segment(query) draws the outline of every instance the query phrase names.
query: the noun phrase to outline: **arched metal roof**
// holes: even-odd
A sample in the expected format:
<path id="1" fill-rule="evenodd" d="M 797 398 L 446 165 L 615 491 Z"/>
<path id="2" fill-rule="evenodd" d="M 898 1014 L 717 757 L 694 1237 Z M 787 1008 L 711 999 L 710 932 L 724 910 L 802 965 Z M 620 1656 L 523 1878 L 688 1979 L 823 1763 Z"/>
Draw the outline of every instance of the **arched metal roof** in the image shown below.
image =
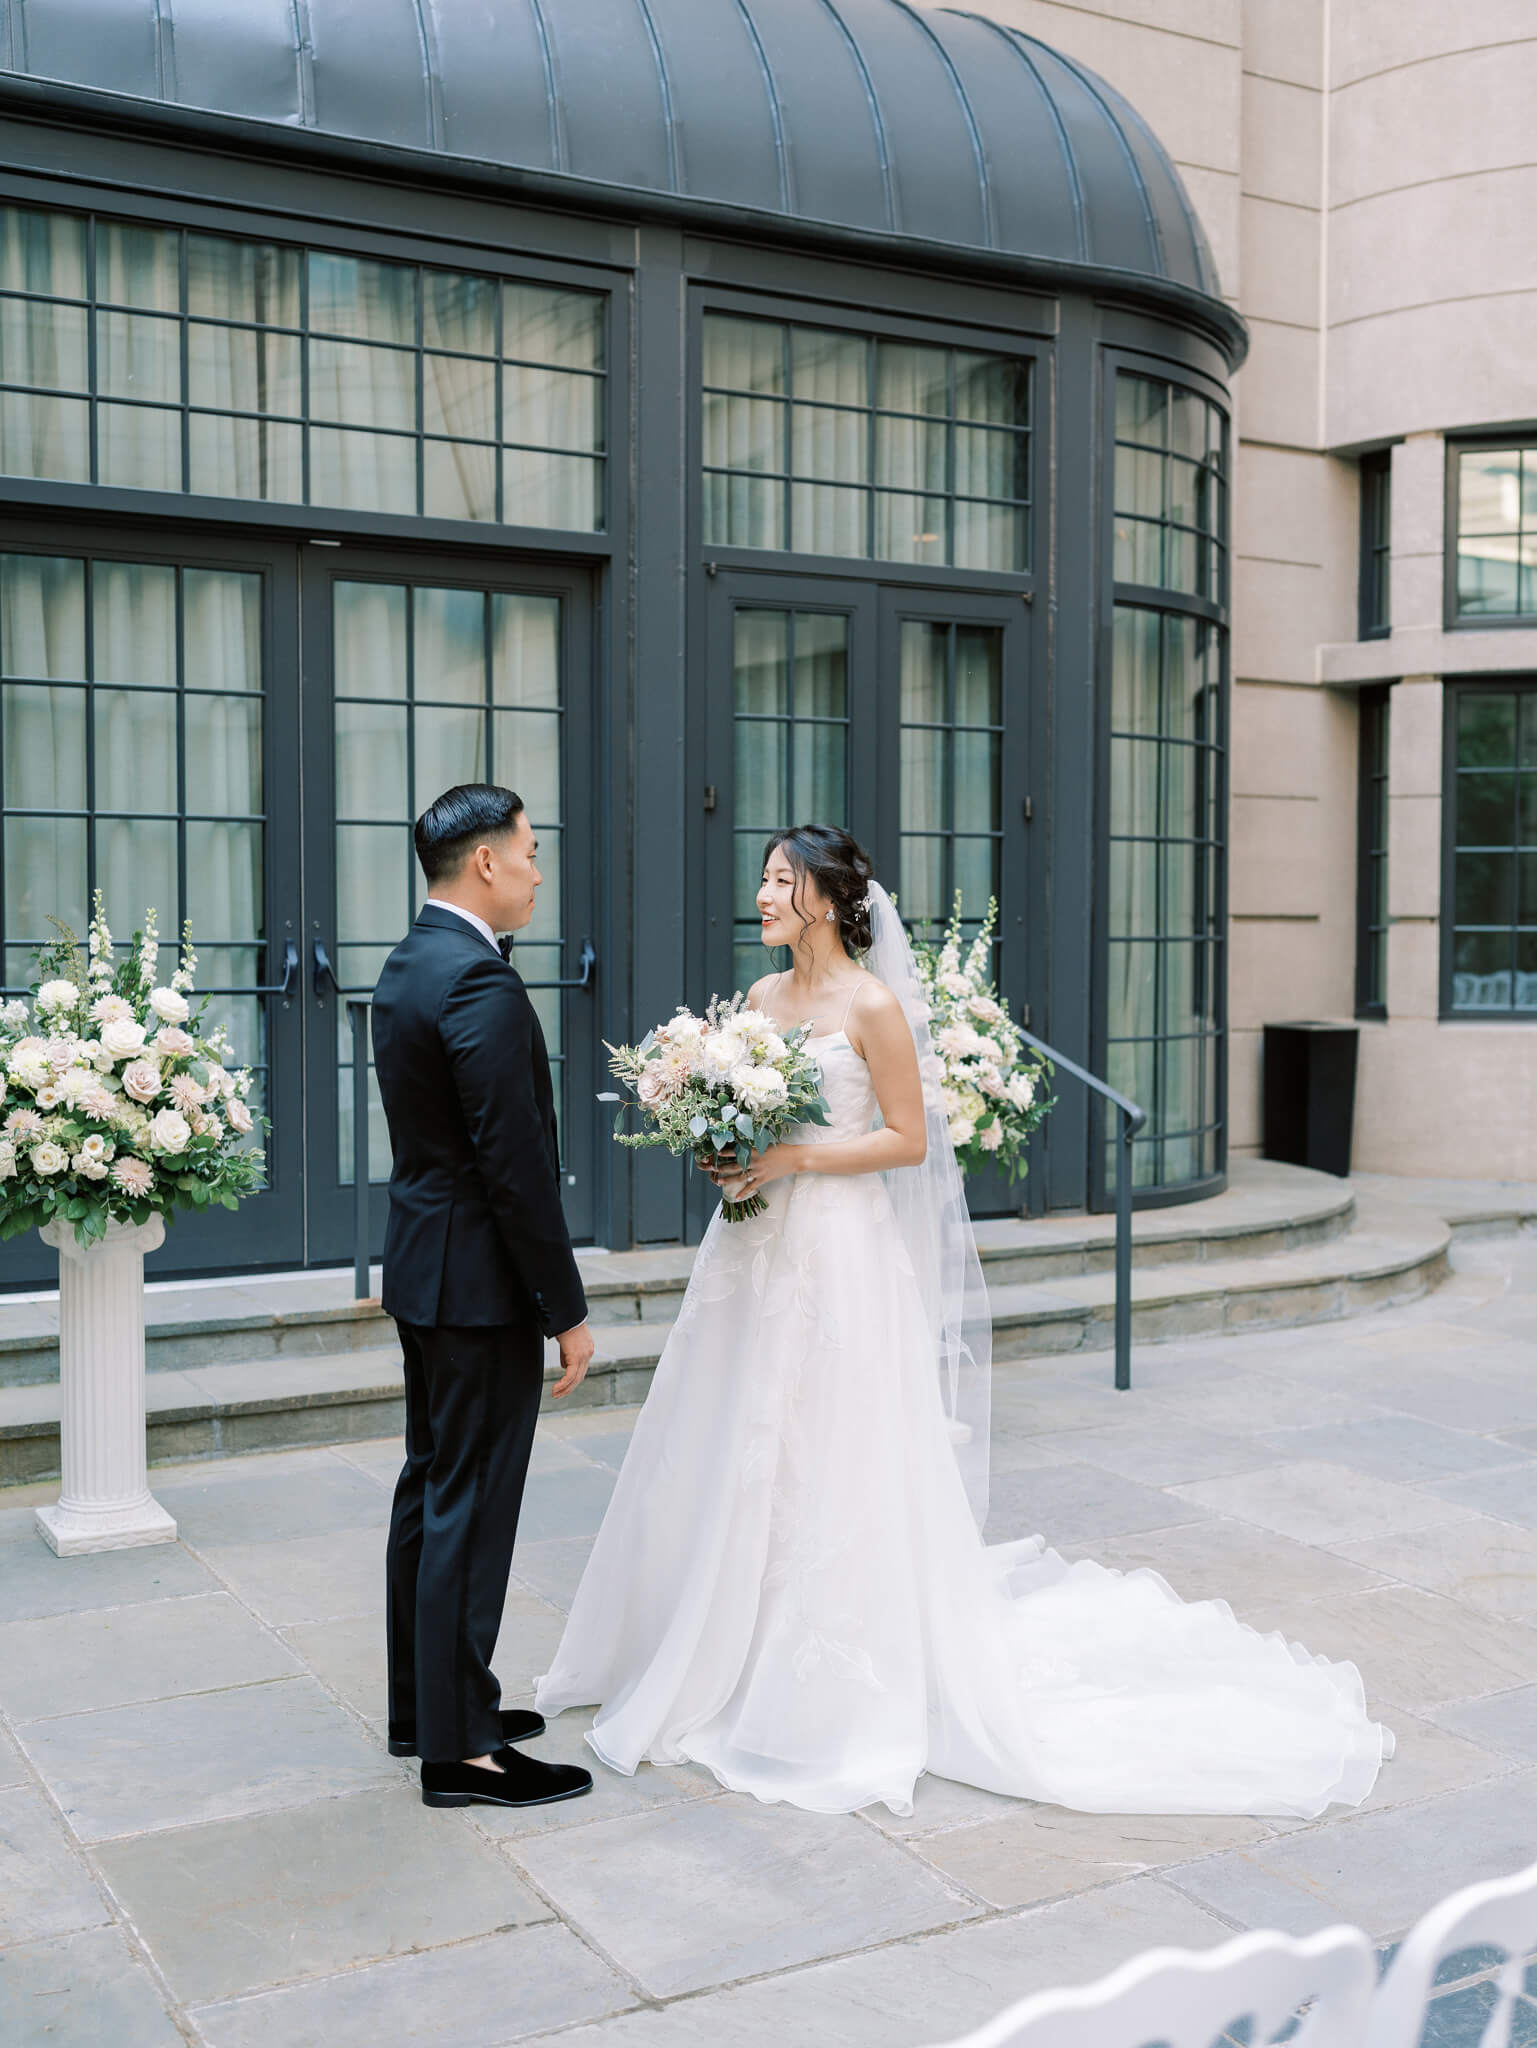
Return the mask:
<path id="1" fill-rule="evenodd" d="M 0 0 L 0 72 L 38 83 L 27 99 L 47 103 L 46 82 L 216 117 L 215 122 L 258 123 L 499 170 L 540 186 L 625 194 L 868 238 L 1016 261 L 1021 270 L 1075 270 L 1217 301 L 1219 281 L 1196 214 L 1167 155 L 1136 110 L 1089 70 L 1023 33 L 967 12 L 885 0 L 23 0 Z M 1207 314 L 1242 348 L 1237 320 L 1214 305 Z"/>

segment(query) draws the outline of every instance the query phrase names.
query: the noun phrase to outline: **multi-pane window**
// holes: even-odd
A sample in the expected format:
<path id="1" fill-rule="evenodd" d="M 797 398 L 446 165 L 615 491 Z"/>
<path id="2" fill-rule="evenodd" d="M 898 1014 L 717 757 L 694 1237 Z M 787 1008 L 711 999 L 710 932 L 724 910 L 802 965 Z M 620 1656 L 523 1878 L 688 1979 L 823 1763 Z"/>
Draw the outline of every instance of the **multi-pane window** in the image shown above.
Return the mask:
<path id="1" fill-rule="evenodd" d="M 771 966 L 786 966 L 789 955 L 765 955 L 755 900 L 761 883 L 763 847 L 772 832 L 797 823 L 848 824 L 849 636 L 847 615 L 743 606 L 735 614 L 733 670 L 734 741 L 733 882 L 733 964 L 736 988 L 746 989 Z"/>
<path id="2" fill-rule="evenodd" d="M 1223 698 L 1220 629 L 1209 621 L 1120 604 L 1115 608 L 1112 683 L 1108 1079 L 1148 1111 L 1149 1123 L 1135 1146 L 1134 1179 L 1138 1186 L 1169 1185 L 1206 1177 L 1217 1171 L 1220 1122 L 1217 1075 L 1223 985 L 1220 873 L 1223 850 Z"/>
<path id="3" fill-rule="evenodd" d="M 1362 689 L 1359 702 L 1357 935 L 1356 956 L 1356 1011 L 1362 1017 L 1385 1018 L 1388 917 L 1388 828 L 1390 689 L 1386 684 Z"/>
<path id="4" fill-rule="evenodd" d="M 1457 530 L 1456 605 L 1460 617 L 1524 616 L 1537 613 L 1537 446 L 1496 448 L 1470 447 L 1455 449 Z"/>
<path id="5" fill-rule="evenodd" d="M 1121 371 L 1116 378 L 1114 484 L 1114 575 L 1116 582 L 1200 595 L 1217 605 L 1226 604 L 1226 423 L 1219 409 L 1197 393 L 1152 377 Z"/>
<path id="6" fill-rule="evenodd" d="M 0 865 L 5 984 L 25 988 L 34 976 L 33 948 L 57 935 L 51 915 L 84 935 L 93 891 L 102 889 L 113 934 L 124 943 L 153 907 L 162 937 L 162 974 L 172 973 L 181 920 L 191 918 L 199 952 L 199 989 L 226 991 L 217 1004 L 242 1062 L 264 1067 L 263 1004 L 253 994 L 265 955 L 262 580 L 258 574 L 125 560 L 12 552 L 0 556 Z"/>
<path id="7" fill-rule="evenodd" d="M 1028 362 L 1002 355 L 887 340 L 831 329 L 712 313 L 704 321 L 703 411 L 704 537 L 708 544 L 1017 572 L 1029 567 L 1031 387 Z"/>
<path id="8" fill-rule="evenodd" d="M 1385 637 L 1390 631 L 1391 449 L 1381 449 L 1360 458 L 1360 513 L 1359 638 Z"/>
<path id="9" fill-rule="evenodd" d="M 1464 1013 L 1537 1014 L 1537 684 L 1455 687 L 1447 692 L 1454 782 L 1447 805 L 1453 869 L 1449 1010 Z"/>
<path id="10" fill-rule="evenodd" d="M 542 879 L 533 926 L 518 942 L 514 961 L 527 981 L 551 981 L 562 972 L 562 705 L 560 683 L 560 599 L 550 595 L 366 581 L 339 581 L 334 588 L 337 977 L 346 988 L 369 988 L 426 894 L 411 840 L 413 821 L 440 792 L 466 782 L 496 782 L 517 790 L 537 834 Z M 339 1172 L 350 1183 L 353 1153 L 351 1044 L 344 1010 L 338 1017 Z M 558 1078 L 564 1057 L 558 991 L 532 992 Z M 376 1087 L 370 1080 L 370 1170 L 376 1180 L 389 1172 L 390 1149 Z"/>
<path id="11" fill-rule="evenodd" d="M 111 218 L 0 207 L 0 471 L 10 475 L 431 517 L 592 531 L 604 525 L 604 302 L 601 296 L 435 268 L 119 222 Z"/>
<path id="12" fill-rule="evenodd" d="M 990 898 L 999 894 L 1002 849 L 1003 633 L 999 626 L 903 620 L 900 643 L 900 903 L 904 919 L 913 924 L 947 921 L 958 890 L 968 926 L 979 926 Z"/>

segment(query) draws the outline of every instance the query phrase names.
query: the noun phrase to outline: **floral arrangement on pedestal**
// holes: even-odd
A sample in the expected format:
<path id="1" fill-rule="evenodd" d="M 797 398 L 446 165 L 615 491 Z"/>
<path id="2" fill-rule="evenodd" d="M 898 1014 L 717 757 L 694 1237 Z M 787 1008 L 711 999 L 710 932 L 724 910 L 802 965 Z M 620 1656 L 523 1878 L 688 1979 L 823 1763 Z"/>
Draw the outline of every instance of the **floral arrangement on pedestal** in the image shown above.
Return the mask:
<path id="1" fill-rule="evenodd" d="M 654 1128 L 638 1133 L 616 1133 L 617 1142 L 633 1148 L 662 1147 L 679 1156 L 692 1156 L 701 1167 L 729 1159 L 742 1169 L 798 1124 L 825 1125 L 828 1120 L 818 1063 L 803 1047 L 810 1025 L 779 1033 L 771 1019 L 738 994 L 726 1001 L 715 999 L 702 1019 L 684 1007 L 635 1046 L 609 1046 L 611 1071 L 631 1090 L 642 1114 Z M 722 1201 L 724 1221 L 739 1222 L 766 1210 L 766 1197 L 756 1193 L 744 1202 Z"/>
<path id="2" fill-rule="evenodd" d="M 963 1174 L 991 1167 L 1015 1182 L 1027 1173 L 1027 1140 L 1056 1103 L 1050 1091 L 1051 1062 L 1028 1049 L 990 975 L 991 943 L 998 916 L 997 900 L 990 897 L 984 921 L 968 947 L 963 947 L 960 892 L 956 894 L 952 918 L 941 939 L 913 943 L 919 977 L 928 1006 L 932 1045 L 941 1070 L 938 1078 L 952 1142 Z"/>
<path id="3" fill-rule="evenodd" d="M 76 936 L 60 924 L 61 937 L 38 949 L 40 976 L 28 1001 L 17 999 L 0 1006 L 0 1239 L 52 1222 L 71 1224 L 82 1246 L 102 1241 L 111 1222 L 139 1225 L 182 1209 L 232 1208 L 264 1185 L 264 1151 L 250 1140 L 268 1125 L 248 1104 L 252 1076 L 224 1064 L 231 1047 L 224 1027 L 206 1022 L 207 999 L 194 997 L 195 954 L 189 925 L 184 929 L 179 966 L 165 986 L 158 983 L 159 941 L 153 910 L 119 961 L 98 890 L 84 959 Z"/>

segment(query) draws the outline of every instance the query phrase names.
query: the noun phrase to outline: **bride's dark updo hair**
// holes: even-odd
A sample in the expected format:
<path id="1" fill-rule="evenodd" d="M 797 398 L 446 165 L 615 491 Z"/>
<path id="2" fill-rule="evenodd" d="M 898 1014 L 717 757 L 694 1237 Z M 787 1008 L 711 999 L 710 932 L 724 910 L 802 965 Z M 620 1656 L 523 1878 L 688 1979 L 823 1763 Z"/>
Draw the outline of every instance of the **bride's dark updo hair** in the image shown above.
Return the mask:
<path id="1" fill-rule="evenodd" d="M 807 915 L 801 899 L 805 879 L 809 876 L 834 910 L 836 929 L 847 953 L 866 952 L 873 942 L 867 896 L 875 872 L 870 857 L 851 835 L 839 827 L 806 823 L 774 834 L 766 843 L 762 864 L 766 869 L 770 856 L 778 850 L 788 860 L 798 879 L 791 899 L 802 918 L 804 932 L 811 930 L 814 920 Z"/>

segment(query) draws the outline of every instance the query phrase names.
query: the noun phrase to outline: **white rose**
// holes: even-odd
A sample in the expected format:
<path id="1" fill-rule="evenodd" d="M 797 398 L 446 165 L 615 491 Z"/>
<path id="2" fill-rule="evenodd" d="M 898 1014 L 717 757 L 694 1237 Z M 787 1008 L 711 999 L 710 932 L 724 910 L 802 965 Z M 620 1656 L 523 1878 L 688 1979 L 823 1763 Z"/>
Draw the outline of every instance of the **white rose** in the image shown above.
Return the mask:
<path id="1" fill-rule="evenodd" d="M 39 1107 L 45 1111 L 52 1111 L 64 1101 L 64 1095 L 62 1089 L 50 1079 L 37 1088 L 35 1098 Z"/>
<path id="2" fill-rule="evenodd" d="M 984 995 L 972 995 L 967 1002 L 967 1007 L 972 1016 L 986 1022 L 996 1022 L 1001 1020 L 1003 1012 L 1000 1005 L 993 999 Z"/>
<path id="3" fill-rule="evenodd" d="M 726 1080 L 734 1068 L 741 1064 L 747 1049 L 746 1042 L 742 1035 L 731 1029 L 723 1029 L 708 1035 L 702 1044 L 702 1065 L 707 1076 L 714 1080 Z"/>
<path id="4" fill-rule="evenodd" d="M 146 1038 L 145 1027 L 130 1016 L 115 1017 L 102 1023 L 101 1042 L 104 1053 L 114 1061 L 132 1059 L 142 1053 Z"/>
<path id="5" fill-rule="evenodd" d="M 148 1137 L 150 1145 L 160 1151 L 173 1154 L 183 1151 L 191 1140 L 191 1128 L 185 1116 L 175 1109 L 162 1109 L 148 1123 Z"/>
<path id="6" fill-rule="evenodd" d="M 240 1135 L 247 1135 L 254 1128 L 254 1120 L 250 1111 L 238 1097 L 232 1097 L 227 1104 L 227 1113 L 231 1126 Z"/>
<path id="7" fill-rule="evenodd" d="M 155 1035 L 153 1042 L 156 1052 L 164 1058 L 189 1058 L 195 1050 L 195 1042 L 189 1033 L 175 1026 L 164 1026 Z"/>
<path id="8" fill-rule="evenodd" d="M 779 1107 L 788 1099 L 788 1088 L 782 1076 L 771 1067 L 754 1066 L 744 1063 L 734 1070 L 730 1078 L 732 1090 L 738 1102 L 757 1112 Z"/>
<path id="9" fill-rule="evenodd" d="M 43 983 L 38 989 L 35 1000 L 39 1012 L 49 1012 L 71 1009 L 79 1002 L 81 992 L 74 982 L 64 979 L 53 979 Z"/>
<path id="10" fill-rule="evenodd" d="M 1010 1101 L 1017 1107 L 1024 1109 L 1030 1107 L 1034 1099 L 1035 1084 L 1032 1076 L 1024 1071 L 1014 1073 L 1007 1085 L 1007 1094 Z"/>
<path id="11" fill-rule="evenodd" d="M 1003 1126 L 995 1119 L 980 1135 L 980 1145 L 986 1151 L 995 1151 L 1000 1148 L 1003 1137 Z"/>
<path id="12" fill-rule="evenodd" d="M 49 1080 L 51 1071 L 41 1048 L 17 1047 L 11 1054 L 7 1063 L 10 1075 L 25 1088 L 36 1090 Z"/>
<path id="13" fill-rule="evenodd" d="M 70 1162 L 66 1151 L 52 1140 L 44 1140 L 31 1149 L 30 1158 L 34 1170 L 39 1176 L 48 1177 L 62 1173 Z"/>
<path id="14" fill-rule="evenodd" d="M 94 1160 L 109 1160 L 113 1157 L 114 1147 L 99 1134 L 94 1133 L 87 1136 L 81 1143 L 79 1150 L 81 1156 Z"/>
<path id="15" fill-rule="evenodd" d="M 190 1016 L 190 1006 L 182 994 L 170 987 L 159 987 L 152 991 L 149 998 L 150 1007 L 167 1025 L 178 1026 L 184 1024 Z"/>
<path id="16" fill-rule="evenodd" d="M 970 1143 L 975 1135 L 975 1126 L 973 1121 L 966 1117 L 953 1117 L 948 1124 L 949 1134 L 953 1146 L 959 1149 Z"/>
<path id="17" fill-rule="evenodd" d="M 657 1029 L 657 1037 L 675 1044 L 693 1043 L 703 1038 L 707 1027 L 702 1020 L 688 1011 L 681 1011 Z"/>
<path id="18" fill-rule="evenodd" d="M 139 1059 L 132 1062 L 122 1071 L 122 1084 L 125 1092 L 138 1103 L 149 1103 L 160 1093 L 161 1079 L 157 1066 L 149 1060 Z"/>
<path id="19" fill-rule="evenodd" d="M 76 1155 L 71 1163 L 74 1172 L 92 1181 L 106 1179 L 109 1169 L 107 1163 L 99 1158 L 89 1157 L 82 1152 Z"/>

